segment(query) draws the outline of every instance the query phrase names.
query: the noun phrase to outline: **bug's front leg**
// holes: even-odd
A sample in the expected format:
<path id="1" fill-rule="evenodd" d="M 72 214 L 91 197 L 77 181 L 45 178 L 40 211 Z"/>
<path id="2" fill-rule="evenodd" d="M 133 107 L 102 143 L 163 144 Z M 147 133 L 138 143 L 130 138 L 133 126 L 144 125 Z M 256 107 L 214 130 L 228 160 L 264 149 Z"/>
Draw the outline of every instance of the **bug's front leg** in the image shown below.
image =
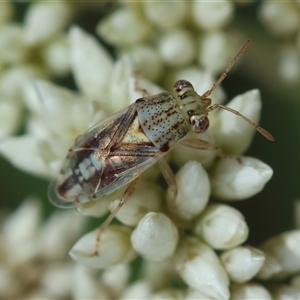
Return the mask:
<path id="1" fill-rule="evenodd" d="M 139 177 L 138 177 L 131 182 L 130 182 L 125 191 L 119 203 L 116 208 L 112 211 L 105 221 L 100 225 L 97 231 L 96 241 L 95 245 L 95 249 L 93 255 L 91 256 L 99 256 L 99 247 L 101 239 L 102 234 L 121 208 L 123 206 L 126 204 L 134 192 Z"/>
<path id="2" fill-rule="evenodd" d="M 213 150 L 217 152 L 217 155 L 221 157 L 222 158 L 228 158 L 237 159 L 239 163 L 240 162 L 240 158 L 237 156 L 228 155 L 223 152 L 220 147 L 215 144 L 209 142 L 205 140 L 194 138 L 188 138 L 180 142 L 181 145 L 191 148 L 201 150 Z"/>

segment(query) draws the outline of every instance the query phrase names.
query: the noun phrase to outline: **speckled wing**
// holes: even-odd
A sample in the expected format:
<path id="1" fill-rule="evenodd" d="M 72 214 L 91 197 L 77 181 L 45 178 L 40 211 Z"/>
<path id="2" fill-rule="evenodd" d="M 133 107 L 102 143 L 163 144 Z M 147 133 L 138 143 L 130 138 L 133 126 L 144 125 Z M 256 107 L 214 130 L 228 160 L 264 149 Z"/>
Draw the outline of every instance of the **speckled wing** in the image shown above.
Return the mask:
<path id="1" fill-rule="evenodd" d="M 51 183 L 48 194 L 51 202 L 55 205 L 61 207 L 71 207 L 77 203 L 84 203 L 111 193 L 130 182 L 141 174 L 145 170 L 159 159 L 163 155 L 153 144 L 149 139 L 141 127 L 138 117 L 135 104 L 133 104 L 123 110 L 94 126 L 85 133 L 77 138 L 75 144 L 71 147 L 67 156 L 63 163 L 58 179 Z"/>

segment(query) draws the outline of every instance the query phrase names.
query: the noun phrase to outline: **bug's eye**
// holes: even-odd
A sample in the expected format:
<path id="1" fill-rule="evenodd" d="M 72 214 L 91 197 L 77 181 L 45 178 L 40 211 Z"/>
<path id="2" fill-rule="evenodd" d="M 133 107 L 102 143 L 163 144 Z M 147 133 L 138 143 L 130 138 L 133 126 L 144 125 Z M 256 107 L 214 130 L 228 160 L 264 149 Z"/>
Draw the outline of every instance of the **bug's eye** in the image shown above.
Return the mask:
<path id="1" fill-rule="evenodd" d="M 208 117 L 205 116 L 200 118 L 191 117 L 191 124 L 193 124 L 193 129 L 195 133 L 202 133 L 206 131 L 208 129 L 209 125 L 209 121 Z"/>

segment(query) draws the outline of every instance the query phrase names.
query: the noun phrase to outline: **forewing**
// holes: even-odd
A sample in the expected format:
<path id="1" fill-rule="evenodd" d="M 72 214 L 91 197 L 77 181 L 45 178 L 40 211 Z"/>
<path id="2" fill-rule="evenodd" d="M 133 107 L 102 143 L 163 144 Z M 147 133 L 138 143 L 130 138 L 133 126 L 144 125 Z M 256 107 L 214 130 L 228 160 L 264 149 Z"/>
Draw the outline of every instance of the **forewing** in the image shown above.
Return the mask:
<path id="1" fill-rule="evenodd" d="M 75 144 L 71 147 L 67 156 L 63 163 L 58 179 L 50 184 L 48 194 L 51 202 L 55 205 L 61 207 L 70 207 L 74 206 L 76 202 L 87 202 L 93 199 L 109 194 L 133 180 L 147 168 L 158 160 L 161 155 L 143 132 L 140 132 L 139 122 L 134 104 L 107 119 L 97 124 L 76 139 Z"/>

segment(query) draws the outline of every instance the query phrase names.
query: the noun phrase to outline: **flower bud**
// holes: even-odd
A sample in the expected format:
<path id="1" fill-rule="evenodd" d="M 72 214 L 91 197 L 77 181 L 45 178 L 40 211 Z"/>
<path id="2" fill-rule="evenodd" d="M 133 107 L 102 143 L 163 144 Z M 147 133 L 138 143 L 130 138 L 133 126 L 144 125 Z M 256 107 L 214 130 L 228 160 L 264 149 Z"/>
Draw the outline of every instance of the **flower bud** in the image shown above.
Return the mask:
<path id="1" fill-rule="evenodd" d="M 273 175 L 273 170 L 266 164 L 257 159 L 250 157 L 240 157 L 239 160 L 232 158 L 227 158 L 219 160 L 213 167 L 210 173 L 211 184 L 212 188 L 212 194 L 220 199 L 227 200 L 242 200 L 253 196 L 261 191 Z"/>
<path id="2" fill-rule="evenodd" d="M 258 284 L 250 283 L 246 283 L 248 284 L 244 284 L 238 285 L 239 284 L 233 285 L 231 287 L 231 299 L 243 299 L 247 300 L 260 299 L 269 300 L 273 299 L 270 293 L 262 285 Z"/>
<path id="3" fill-rule="evenodd" d="M 221 254 L 221 260 L 231 280 L 238 283 L 242 283 L 248 281 L 255 276 L 262 266 L 265 258 L 263 252 L 259 250 L 249 246 L 245 247 L 238 247 L 227 251 Z"/>
<path id="4" fill-rule="evenodd" d="M 200 237 L 208 244 L 213 248 L 218 249 L 226 249 L 234 247 L 242 243 L 247 239 L 249 230 L 244 218 L 242 214 L 237 210 L 229 206 L 225 205 L 217 205 L 209 205 L 203 213 L 196 222 L 195 227 L 195 234 Z"/>
<path id="5" fill-rule="evenodd" d="M 133 248 L 145 258 L 154 261 L 162 261 L 172 256 L 176 248 L 179 236 L 178 231 L 174 224 L 167 216 L 162 213 L 157 213 L 151 212 L 143 217 L 133 232 L 131 236 L 131 240 Z"/>
<path id="6" fill-rule="evenodd" d="M 201 212 L 202 212 L 208 201 L 210 193 L 210 183 L 207 174 L 205 170 L 199 162 L 193 161 L 188 161 L 179 171 L 176 175 L 176 179 L 178 191 L 176 199 L 170 189 L 168 191 L 168 201 L 170 208 L 176 215 L 179 219 L 188 221 L 191 220 Z"/>
<path id="7" fill-rule="evenodd" d="M 175 259 L 175 266 L 183 280 L 192 288 L 204 294 L 207 298 L 218 299 L 229 299 L 230 296 L 228 287 L 229 285 L 229 281 L 227 275 L 214 251 L 208 246 L 195 238 L 188 238 L 183 240 L 177 252 Z"/>
<path id="8" fill-rule="evenodd" d="M 97 237 L 98 229 L 88 233 L 79 239 L 70 251 L 70 256 L 76 261 L 90 267 L 97 268 L 104 268 L 111 266 L 115 264 L 127 262 L 131 260 L 135 257 L 135 253 L 131 246 L 130 241 L 130 236 L 131 232 L 130 229 L 123 226 L 115 225 L 111 225 L 105 229 L 102 233 L 100 238 L 100 242 L 96 250 L 97 243 L 96 238 Z"/>

